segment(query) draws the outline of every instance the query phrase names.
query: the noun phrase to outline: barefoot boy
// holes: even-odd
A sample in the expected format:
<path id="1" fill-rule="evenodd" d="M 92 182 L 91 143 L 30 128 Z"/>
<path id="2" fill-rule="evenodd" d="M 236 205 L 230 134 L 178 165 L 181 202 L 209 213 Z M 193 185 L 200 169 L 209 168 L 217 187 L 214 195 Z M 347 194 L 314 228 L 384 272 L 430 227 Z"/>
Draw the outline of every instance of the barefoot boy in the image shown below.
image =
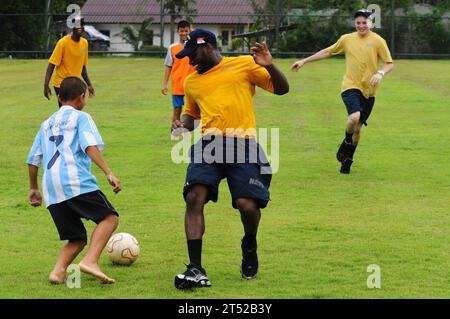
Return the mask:
<path id="1" fill-rule="evenodd" d="M 90 115 L 81 111 L 85 105 L 85 96 L 87 87 L 83 81 L 76 77 L 68 77 L 62 82 L 59 94 L 59 99 L 62 104 L 61 108 L 42 124 L 34 142 L 27 161 L 29 170 L 30 184 L 30 190 L 28 200 L 31 205 L 36 207 L 41 205 L 42 201 L 37 182 L 38 168 L 42 162 L 43 168 L 42 188 L 45 201 L 57 228 L 61 240 L 68 240 L 61 252 L 54 268 L 49 277 L 49 281 L 53 284 L 63 284 L 66 280 L 66 269 L 83 249 L 87 242 L 87 234 L 81 218 L 94 221 L 97 225 L 92 234 L 90 246 L 85 256 L 79 264 L 81 271 L 94 276 L 99 279 L 102 283 L 111 284 L 116 281 L 103 273 L 99 267 L 98 262 L 99 257 L 108 240 L 118 225 L 118 215 L 116 211 L 99 189 L 96 179 L 90 172 L 91 160 L 104 172 L 115 193 L 121 191 L 121 182 L 114 176 L 104 160 L 100 152 L 104 147 L 102 139 Z"/>

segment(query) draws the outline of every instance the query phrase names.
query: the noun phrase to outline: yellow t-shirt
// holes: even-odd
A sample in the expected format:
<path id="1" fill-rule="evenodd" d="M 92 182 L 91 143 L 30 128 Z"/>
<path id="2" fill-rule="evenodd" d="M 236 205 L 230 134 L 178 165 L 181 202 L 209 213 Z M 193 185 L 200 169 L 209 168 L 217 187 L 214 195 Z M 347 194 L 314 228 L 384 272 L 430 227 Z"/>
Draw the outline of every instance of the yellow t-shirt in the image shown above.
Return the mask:
<path id="1" fill-rule="evenodd" d="M 201 119 L 202 129 L 203 134 L 223 135 L 250 138 L 255 137 L 256 129 L 253 101 L 253 97 L 255 93 L 255 86 L 258 86 L 270 92 L 274 91 L 271 76 L 265 68 L 256 64 L 252 56 L 242 56 L 240 57 L 224 57 L 220 63 L 203 74 L 194 73 L 188 76 L 185 81 L 185 95 L 186 105 L 184 113 L 196 119 Z"/>
<path id="2" fill-rule="evenodd" d="M 370 85 L 370 81 L 373 75 L 375 75 L 379 69 L 379 58 L 385 63 L 389 63 L 393 62 L 391 55 L 385 40 L 377 34 L 371 31 L 364 37 L 360 36 L 357 32 L 343 35 L 335 44 L 325 50 L 332 55 L 345 53 L 346 63 L 346 71 L 343 80 L 342 87 L 342 91 L 350 89 L 359 89 L 363 94 L 367 98 L 375 96 L 377 86 Z"/>
<path id="3" fill-rule="evenodd" d="M 87 65 L 88 61 L 88 41 L 82 37 L 78 43 L 71 38 L 71 35 L 67 35 L 59 40 L 49 60 L 50 63 L 56 66 L 56 74 L 53 80 L 53 86 L 59 88 L 63 80 L 68 77 L 73 76 L 81 78 L 83 66 Z"/>

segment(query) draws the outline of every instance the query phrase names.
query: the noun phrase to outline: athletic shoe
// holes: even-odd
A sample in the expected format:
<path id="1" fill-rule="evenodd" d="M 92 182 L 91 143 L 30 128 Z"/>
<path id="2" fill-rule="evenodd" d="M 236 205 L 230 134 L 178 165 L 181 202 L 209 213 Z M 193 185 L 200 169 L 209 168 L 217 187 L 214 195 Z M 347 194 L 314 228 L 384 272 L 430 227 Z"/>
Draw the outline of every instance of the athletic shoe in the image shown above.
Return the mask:
<path id="1" fill-rule="evenodd" d="M 353 162 L 353 160 L 349 158 L 347 158 L 342 164 L 341 166 L 340 173 L 345 174 L 350 174 L 350 169 Z"/>
<path id="2" fill-rule="evenodd" d="M 353 143 L 349 143 L 344 140 L 343 140 L 336 154 L 336 157 L 338 161 L 342 163 L 349 157 L 350 147 L 352 144 Z"/>
<path id="3" fill-rule="evenodd" d="M 249 280 L 255 278 L 258 272 L 258 263 L 257 250 L 257 246 L 250 248 L 244 247 L 243 242 L 241 245 L 243 259 L 241 265 L 240 271 L 243 278 Z"/>
<path id="4" fill-rule="evenodd" d="M 198 267 L 194 266 L 196 265 L 188 264 L 187 269 L 184 273 L 176 275 L 174 282 L 176 288 L 182 290 L 191 289 L 197 287 L 211 287 L 211 284 L 208 278 L 205 269 Z"/>

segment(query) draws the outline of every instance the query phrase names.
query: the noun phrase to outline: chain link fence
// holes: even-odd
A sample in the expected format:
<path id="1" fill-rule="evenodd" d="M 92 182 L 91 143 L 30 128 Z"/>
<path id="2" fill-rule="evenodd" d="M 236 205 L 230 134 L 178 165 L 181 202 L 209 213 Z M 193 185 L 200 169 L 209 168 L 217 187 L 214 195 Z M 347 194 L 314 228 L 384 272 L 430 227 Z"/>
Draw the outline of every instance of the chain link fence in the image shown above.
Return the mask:
<path id="1" fill-rule="evenodd" d="M 193 27 L 210 29 L 217 35 L 220 49 L 225 55 L 235 55 L 248 53 L 251 46 L 255 41 L 266 41 L 276 57 L 299 57 L 308 55 L 332 44 L 343 34 L 355 31 L 352 16 L 333 13 L 329 14 L 295 13 L 274 14 L 268 15 L 242 13 L 242 14 L 224 15 L 219 13 L 202 15 L 198 13 L 188 18 L 193 22 Z M 171 21 L 180 19 L 164 13 L 150 14 L 134 14 L 117 12 L 113 15 L 105 15 L 82 13 L 87 25 L 96 30 L 85 35 L 89 42 L 91 55 L 126 55 L 163 56 L 171 42 L 179 40 Z M 395 58 L 450 58 L 450 13 L 440 16 L 430 14 L 392 15 L 392 11 L 382 13 L 375 22 L 380 25 L 372 29 L 386 40 Z M 67 28 L 68 13 L 55 14 L 43 13 L 0 13 L 0 57 L 19 58 L 45 58 L 50 55 L 58 39 L 72 31 Z M 131 25 L 134 38 L 123 31 Z M 96 32 L 106 36 L 101 39 Z M 143 23 L 148 23 L 143 31 Z"/>

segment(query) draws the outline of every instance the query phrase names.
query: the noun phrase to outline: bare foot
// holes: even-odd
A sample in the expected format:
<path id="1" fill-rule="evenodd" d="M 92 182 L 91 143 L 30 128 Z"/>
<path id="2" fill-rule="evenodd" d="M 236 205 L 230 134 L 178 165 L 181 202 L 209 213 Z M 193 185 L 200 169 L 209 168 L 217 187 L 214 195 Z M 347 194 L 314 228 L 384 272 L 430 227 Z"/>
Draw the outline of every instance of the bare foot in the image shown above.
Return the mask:
<path id="1" fill-rule="evenodd" d="M 93 276 L 100 280 L 103 284 L 111 284 L 115 283 L 115 280 L 109 277 L 102 272 L 99 267 L 98 264 L 90 264 L 82 262 L 80 262 L 79 265 L 81 271 L 85 273 Z"/>
<path id="2" fill-rule="evenodd" d="M 49 282 L 54 285 L 64 284 L 66 282 L 66 278 L 67 279 L 65 270 L 61 271 L 59 271 L 53 270 L 49 276 Z"/>

